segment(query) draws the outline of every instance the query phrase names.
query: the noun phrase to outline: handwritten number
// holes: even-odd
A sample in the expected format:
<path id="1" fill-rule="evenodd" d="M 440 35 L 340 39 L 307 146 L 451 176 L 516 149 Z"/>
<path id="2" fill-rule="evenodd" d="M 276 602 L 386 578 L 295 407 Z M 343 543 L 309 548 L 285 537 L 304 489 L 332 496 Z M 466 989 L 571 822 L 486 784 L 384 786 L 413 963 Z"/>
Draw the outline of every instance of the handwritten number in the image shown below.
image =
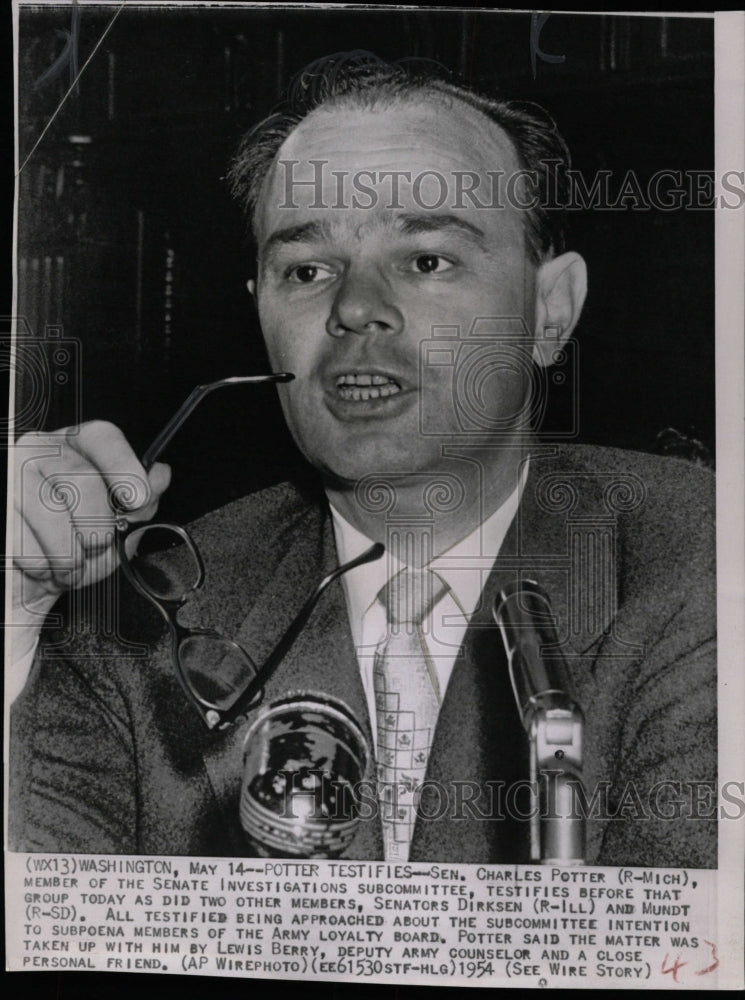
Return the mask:
<path id="1" fill-rule="evenodd" d="M 694 973 L 698 976 L 707 974 L 715 970 L 719 966 L 719 962 L 716 945 L 708 940 L 704 939 L 704 942 L 711 948 L 713 963 L 707 967 Z"/>
<path id="2" fill-rule="evenodd" d="M 677 977 L 678 970 L 688 964 L 687 962 L 679 962 L 680 955 L 676 956 L 676 960 L 672 966 L 666 968 L 668 957 L 667 952 L 662 964 L 661 972 L 664 974 L 672 974 L 674 983 L 678 984 L 679 981 Z"/>

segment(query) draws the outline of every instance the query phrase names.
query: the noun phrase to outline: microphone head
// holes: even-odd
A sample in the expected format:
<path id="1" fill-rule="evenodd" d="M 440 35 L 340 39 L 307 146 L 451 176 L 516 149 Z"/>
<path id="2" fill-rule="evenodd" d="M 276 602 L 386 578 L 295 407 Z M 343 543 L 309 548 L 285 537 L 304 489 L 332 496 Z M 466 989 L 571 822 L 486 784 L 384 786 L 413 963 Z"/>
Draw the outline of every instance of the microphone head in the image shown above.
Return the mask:
<path id="1" fill-rule="evenodd" d="M 496 599 L 493 610 L 493 617 L 500 629 L 508 659 L 511 679 L 516 700 L 526 726 L 530 724 L 530 715 L 538 700 L 547 695 L 568 693 L 569 687 L 565 661 L 561 650 L 549 597 L 543 588 L 533 580 L 521 580 L 504 587 Z"/>

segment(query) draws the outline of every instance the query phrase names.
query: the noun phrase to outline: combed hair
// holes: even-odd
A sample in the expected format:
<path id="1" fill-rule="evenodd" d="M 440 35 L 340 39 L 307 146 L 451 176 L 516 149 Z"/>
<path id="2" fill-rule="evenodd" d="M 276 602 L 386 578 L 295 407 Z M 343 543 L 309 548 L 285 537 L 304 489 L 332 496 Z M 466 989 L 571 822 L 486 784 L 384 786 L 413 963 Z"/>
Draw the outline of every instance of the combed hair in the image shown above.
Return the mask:
<path id="1" fill-rule="evenodd" d="M 267 117 L 258 123 L 242 138 L 227 175 L 231 190 L 245 213 L 250 227 L 255 231 L 256 212 L 263 183 L 283 143 L 297 126 L 314 110 L 324 105 L 369 109 L 394 105 L 410 99 L 421 99 L 443 103 L 450 107 L 456 100 L 476 109 L 503 130 L 512 142 L 521 168 L 527 172 L 528 196 L 538 205 L 526 210 L 526 242 L 530 259 L 536 264 L 565 250 L 565 213 L 560 206 L 567 204 L 569 151 L 552 118 L 537 104 L 485 96 L 455 79 L 454 75 L 439 63 L 411 57 L 390 63 L 365 50 L 355 50 L 326 56 L 307 65 L 290 83 L 286 99 Z"/>

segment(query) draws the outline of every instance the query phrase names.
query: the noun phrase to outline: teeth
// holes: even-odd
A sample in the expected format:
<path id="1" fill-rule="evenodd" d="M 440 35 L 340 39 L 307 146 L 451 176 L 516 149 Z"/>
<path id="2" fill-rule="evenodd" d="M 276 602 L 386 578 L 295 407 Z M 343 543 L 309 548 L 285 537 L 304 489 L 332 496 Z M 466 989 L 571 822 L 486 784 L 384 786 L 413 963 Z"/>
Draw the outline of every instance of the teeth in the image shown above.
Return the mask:
<path id="1" fill-rule="evenodd" d="M 391 378 L 383 375 L 363 373 L 350 373 L 337 376 L 337 386 L 341 398 L 348 401 L 365 401 L 373 399 L 384 398 L 399 393 L 402 388 Z"/>
<path id="2" fill-rule="evenodd" d="M 337 385 L 348 385 L 367 386 L 374 385 L 378 386 L 388 384 L 396 384 L 394 379 L 384 375 L 361 373 L 351 373 L 338 376 L 337 381 Z"/>

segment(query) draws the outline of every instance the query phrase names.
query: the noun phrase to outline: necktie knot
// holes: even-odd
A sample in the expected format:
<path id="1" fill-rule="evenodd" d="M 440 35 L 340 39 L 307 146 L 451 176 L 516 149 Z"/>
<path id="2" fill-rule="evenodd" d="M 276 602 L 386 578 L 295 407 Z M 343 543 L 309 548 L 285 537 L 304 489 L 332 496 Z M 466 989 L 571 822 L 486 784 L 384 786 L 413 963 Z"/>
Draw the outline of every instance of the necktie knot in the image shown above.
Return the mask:
<path id="1" fill-rule="evenodd" d="M 395 575 L 379 592 L 378 598 L 385 608 L 389 624 L 399 626 L 406 623 L 419 627 L 448 589 L 444 581 L 431 570 L 414 570 L 406 568 Z"/>

